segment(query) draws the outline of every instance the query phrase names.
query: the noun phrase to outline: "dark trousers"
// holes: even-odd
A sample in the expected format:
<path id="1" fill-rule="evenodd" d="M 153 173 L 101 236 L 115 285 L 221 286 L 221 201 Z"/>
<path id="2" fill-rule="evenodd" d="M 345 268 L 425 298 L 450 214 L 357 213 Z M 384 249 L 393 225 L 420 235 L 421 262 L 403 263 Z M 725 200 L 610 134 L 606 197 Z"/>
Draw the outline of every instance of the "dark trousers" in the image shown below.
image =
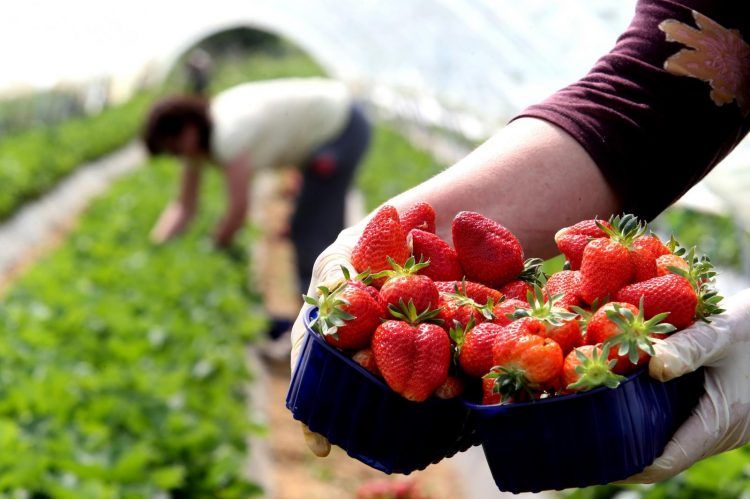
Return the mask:
<path id="1" fill-rule="evenodd" d="M 314 263 L 318 255 L 333 242 L 344 226 L 345 203 L 347 191 L 352 183 L 356 170 L 368 147 L 371 135 L 371 127 L 363 112 L 357 105 L 353 105 L 346 125 L 341 133 L 335 138 L 317 149 L 303 165 L 303 183 L 291 222 L 291 237 L 296 253 L 298 278 L 302 293 L 306 293 L 310 282 Z"/>

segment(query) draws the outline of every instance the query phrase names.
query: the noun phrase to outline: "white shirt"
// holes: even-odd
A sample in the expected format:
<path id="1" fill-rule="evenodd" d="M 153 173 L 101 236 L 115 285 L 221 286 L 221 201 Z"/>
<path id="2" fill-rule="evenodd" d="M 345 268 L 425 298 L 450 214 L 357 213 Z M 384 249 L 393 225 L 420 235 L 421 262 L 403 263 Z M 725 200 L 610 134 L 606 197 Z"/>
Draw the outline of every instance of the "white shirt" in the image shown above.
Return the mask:
<path id="1" fill-rule="evenodd" d="M 334 138 L 343 130 L 349 115 L 351 100 L 349 92 L 343 83 L 321 78 L 297 78 L 272 80 L 242 84 L 220 93 L 211 101 L 210 110 L 213 126 L 211 141 L 212 153 L 217 160 L 225 164 L 244 154 L 248 157 L 249 163 L 254 170 L 287 166 L 297 166 L 322 144 Z"/>

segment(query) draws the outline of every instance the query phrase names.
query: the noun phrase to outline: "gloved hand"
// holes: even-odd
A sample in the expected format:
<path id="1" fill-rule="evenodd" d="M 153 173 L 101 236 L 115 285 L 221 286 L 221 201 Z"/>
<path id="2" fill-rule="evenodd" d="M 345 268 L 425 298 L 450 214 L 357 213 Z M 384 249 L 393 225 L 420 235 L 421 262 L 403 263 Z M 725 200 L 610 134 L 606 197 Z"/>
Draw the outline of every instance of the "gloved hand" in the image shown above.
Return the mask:
<path id="1" fill-rule="evenodd" d="M 337 282 L 343 279 L 341 265 L 350 270 L 352 275 L 357 275 L 350 261 L 352 251 L 362 232 L 361 226 L 353 226 L 341 232 L 335 242 L 324 251 L 317 259 L 314 265 L 312 277 L 307 294 L 316 297 L 318 285 L 326 285 L 332 288 Z M 305 334 L 304 314 L 307 309 L 303 307 L 292 328 L 291 335 L 292 346 L 291 357 L 291 370 L 295 370 Z M 309 430 L 304 424 L 303 429 L 306 443 L 313 453 L 321 458 L 327 456 L 330 451 L 330 444 L 326 438 Z"/>
<path id="2" fill-rule="evenodd" d="M 641 473 L 627 479 L 624 483 L 653 483 L 675 476 L 697 461 L 738 447 L 750 441 L 750 288 L 723 301 L 725 312 L 712 318 L 712 323 L 701 322 L 673 335 L 665 341 L 655 346 L 656 354 L 650 361 L 649 368 L 651 376 L 663 382 L 705 366 L 705 393 L 689 418 L 677 431 L 659 458 Z"/>

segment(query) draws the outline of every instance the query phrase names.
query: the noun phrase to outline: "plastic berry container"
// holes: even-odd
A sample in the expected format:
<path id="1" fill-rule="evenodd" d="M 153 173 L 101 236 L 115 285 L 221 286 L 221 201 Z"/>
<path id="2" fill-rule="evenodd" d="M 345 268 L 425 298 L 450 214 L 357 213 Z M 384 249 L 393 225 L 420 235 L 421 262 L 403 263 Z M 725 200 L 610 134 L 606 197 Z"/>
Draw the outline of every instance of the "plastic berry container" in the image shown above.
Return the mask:
<path id="1" fill-rule="evenodd" d="M 703 392 L 703 369 L 664 383 L 652 379 L 644 368 L 631 375 L 616 389 L 603 387 L 586 392 L 522 403 L 494 405 L 465 404 L 472 410 L 486 458 L 496 484 L 500 490 L 514 493 L 553 490 L 604 484 L 624 479 L 643 470 L 658 457 L 677 428 L 687 418 Z"/>
<path id="2" fill-rule="evenodd" d="M 313 431 L 324 435 L 332 443 L 342 448 L 352 457 L 382 472 L 408 474 L 465 450 L 478 443 L 470 420 L 471 410 L 459 399 L 444 400 L 433 397 L 421 403 L 410 402 L 391 390 L 386 384 L 326 342 L 309 327 L 317 312 L 317 308 L 311 308 L 306 317 L 307 332 L 286 399 L 286 405 L 296 419 L 304 423 Z"/>

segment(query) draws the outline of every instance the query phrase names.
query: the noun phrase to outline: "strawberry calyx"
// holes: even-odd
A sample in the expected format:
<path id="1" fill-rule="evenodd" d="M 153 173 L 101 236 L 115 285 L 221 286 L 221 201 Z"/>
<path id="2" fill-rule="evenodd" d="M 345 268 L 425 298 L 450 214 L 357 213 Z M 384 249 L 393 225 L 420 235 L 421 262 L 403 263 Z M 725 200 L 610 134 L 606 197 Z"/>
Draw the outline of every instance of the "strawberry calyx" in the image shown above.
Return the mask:
<path id="1" fill-rule="evenodd" d="M 645 321 L 643 297 L 641 297 L 638 309 L 638 313 L 634 315 L 632 311 L 615 303 L 612 310 L 606 310 L 607 318 L 616 324 L 619 332 L 605 341 L 603 347 L 608 351 L 612 348 L 617 347 L 617 354 L 622 357 L 626 356 L 633 364 L 637 364 L 639 359 L 639 351 L 643 351 L 652 357 L 655 353 L 653 346 L 655 341 L 650 334 L 667 334 L 677 330 L 672 324 L 660 322 L 668 316 L 669 312 L 660 313 Z"/>
<path id="2" fill-rule="evenodd" d="M 587 330 L 588 324 L 591 318 L 598 309 L 602 306 L 608 302 L 605 300 L 599 300 L 598 298 L 593 301 L 588 309 L 584 309 L 578 306 L 571 307 L 571 309 L 574 313 L 578 315 L 578 320 L 579 328 L 584 337 Z"/>
<path id="3" fill-rule="evenodd" d="M 615 359 L 609 360 L 605 350 L 596 346 L 592 351 L 590 356 L 585 355 L 580 349 L 575 349 L 575 354 L 580 362 L 575 368 L 575 372 L 580 376 L 577 381 L 568 385 L 566 389 L 577 391 L 586 391 L 601 386 L 605 386 L 614 389 L 626 378 L 621 375 L 615 374 L 612 370 L 618 361 Z"/>
<path id="4" fill-rule="evenodd" d="M 475 325 L 475 321 L 473 317 L 471 317 L 467 324 L 463 325 L 460 321 L 454 319 L 454 326 L 449 329 L 449 336 L 453 341 L 455 346 L 454 349 L 454 356 L 456 359 L 460 353 L 465 341 L 466 335 Z"/>
<path id="5" fill-rule="evenodd" d="M 703 255 L 698 257 L 695 253 L 695 247 L 692 247 L 689 251 L 685 252 L 683 248 L 676 249 L 682 253 L 673 253 L 680 256 L 687 262 L 688 266 L 687 270 L 672 266 L 668 267 L 668 271 L 687 279 L 699 299 L 696 309 L 696 318 L 705 322 L 710 322 L 709 316 L 722 313 L 725 310 L 720 307 L 720 303 L 723 299 L 713 287 L 716 274 L 717 274 L 708 256 Z M 673 239 L 669 239 L 671 244 Z"/>
<path id="6" fill-rule="evenodd" d="M 562 294 L 554 295 L 545 300 L 543 289 L 538 284 L 534 284 L 532 289 L 527 294 L 527 302 L 531 308 L 517 308 L 511 316 L 515 319 L 529 317 L 537 319 L 543 322 L 548 330 L 562 326 L 569 321 L 577 317 L 577 313 L 572 313 L 563 308 L 554 305 L 562 296 Z"/>
<path id="7" fill-rule="evenodd" d="M 613 216 L 608 220 L 610 227 L 597 220 L 595 222 L 598 228 L 604 232 L 610 239 L 621 244 L 631 250 L 632 243 L 639 237 L 643 236 L 648 229 L 647 225 L 639 220 L 635 215 L 628 214 Z"/>
<path id="8" fill-rule="evenodd" d="M 436 318 L 440 313 L 440 309 L 431 309 L 428 307 L 421 312 L 418 312 L 414 304 L 413 300 L 409 300 L 408 304 L 403 301 L 401 298 L 398 306 L 391 304 L 387 307 L 392 316 L 397 319 L 408 323 L 413 326 L 421 323 L 428 322 L 436 324 L 442 324 L 443 320 Z"/>
<path id="9" fill-rule="evenodd" d="M 466 289 L 466 281 L 464 278 L 461 285 L 455 284 L 453 293 L 444 293 L 444 295 L 454 301 L 459 306 L 468 306 L 473 308 L 479 312 L 485 319 L 490 320 L 494 319 L 495 317 L 493 310 L 495 304 L 492 298 L 488 297 L 487 303 L 483 305 L 468 296 Z"/>
<path id="10" fill-rule="evenodd" d="M 370 277 L 373 279 L 398 277 L 414 275 L 419 271 L 429 266 L 430 262 L 428 261 L 424 262 L 422 261 L 416 262 L 414 256 L 409 257 L 406 261 L 403 266 L 397 263 L 394 259 L 389 256 L 387 259 L 392 268 L 391 270 L 384 270 L 374 274 Z"/>
<path id="11" fill-rule="evenodd" d="M 499 394 L 502 404 L 516 399 L 520 396 L 526 396 L 533 399 L 533 390 L 539 387 L 529 382 L 523 370 L 517 367 L 501 366 L 493 366 L 489 373 L 483 376 L 484 379 L 493 379 L 494 382 L 492 390 L 494 394 Z"/>
<path id="12" fill-rule="evenodd" d="M 519 280 L 532 284 L 541 285 L 543 260 L 539 258 L 529 258 L 524 263 L 524 268 L 517 278 Z"/>

